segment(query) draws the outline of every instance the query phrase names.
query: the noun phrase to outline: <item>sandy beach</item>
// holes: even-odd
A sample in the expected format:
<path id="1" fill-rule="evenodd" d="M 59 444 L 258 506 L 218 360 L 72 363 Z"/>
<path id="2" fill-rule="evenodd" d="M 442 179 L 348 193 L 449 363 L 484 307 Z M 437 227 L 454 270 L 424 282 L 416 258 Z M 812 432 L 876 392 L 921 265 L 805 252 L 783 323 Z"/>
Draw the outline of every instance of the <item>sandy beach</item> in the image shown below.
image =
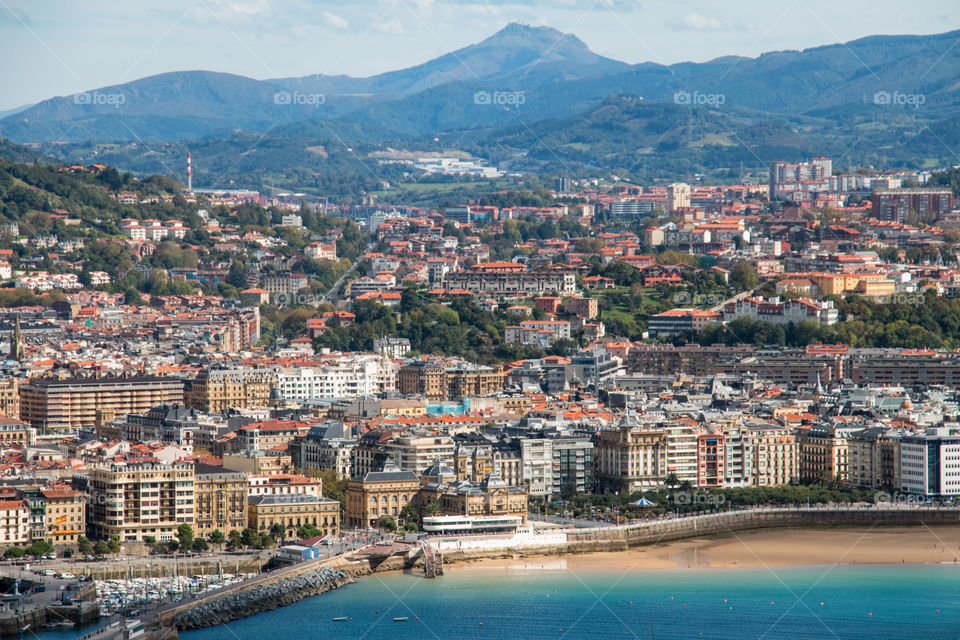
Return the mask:
<path id="1" fill-rule="evenodd" d="M 529 556 L 515 559 L 503 558 L 448 565 L 448 571 L 457 572 L 482 571 L 566 571 L 621 572 L 627 570 L 697 570 L 721 568 L 851 564 L 952 563 L 960 561 L 960 526 L 921 527 L 777 530 L 739 533 L 730 536 L 702 538 L 631 549 L 626 551 L 570 555 Z"/>

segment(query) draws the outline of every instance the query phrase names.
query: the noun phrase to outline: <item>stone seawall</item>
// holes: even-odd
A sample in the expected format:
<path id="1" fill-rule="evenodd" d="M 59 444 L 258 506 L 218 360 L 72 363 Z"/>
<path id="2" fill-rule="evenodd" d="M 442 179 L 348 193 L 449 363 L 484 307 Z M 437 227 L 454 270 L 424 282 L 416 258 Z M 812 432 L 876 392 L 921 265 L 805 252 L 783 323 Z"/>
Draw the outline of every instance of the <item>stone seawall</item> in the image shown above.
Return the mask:
<path id="1" fill-rule="evenodd" d="M 354 581 L 353 577 L 341 570 L 324 567 L 305 572 L 288 578 L 283 578 L 272 583 L 262 585 L 209 602 L 200 604 L 195 607 L 177 614 L 173 619 L 173 625 L 180 630 L 200 629 L 225 623 L 294 603 L 300 600 L 332 590 Z"/>
<path id="2" fill-rule="evenodd" d="M 620 551 L 632 547 L 706 536 L 730 534 L 734 532 L 778 528 L 860 527 L 960 525 L 960 509 L 836 508 L 827 509 L 809 508 L 772 508 L 724 512 L 676 519 L 657 520 L 610 527 L 559 530 L 536 535 L 526 534 L 482 538 L 440 539 L 434 543 L 443 554 L 445 562 L 468 561 L 485 558 L 581 553 L 597 551 Z"/>

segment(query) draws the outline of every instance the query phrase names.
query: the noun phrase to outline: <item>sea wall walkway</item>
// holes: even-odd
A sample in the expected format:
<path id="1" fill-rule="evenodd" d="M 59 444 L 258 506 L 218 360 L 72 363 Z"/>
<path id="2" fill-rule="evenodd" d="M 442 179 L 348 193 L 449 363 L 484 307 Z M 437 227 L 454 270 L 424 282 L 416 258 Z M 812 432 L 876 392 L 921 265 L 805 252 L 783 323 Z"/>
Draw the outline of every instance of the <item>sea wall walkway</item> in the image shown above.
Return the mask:
<path id="1" fill-rule="evenodd" d="M 622 550 L 630 547 L 749 530 L 780 528 L 908 526 L 960 525 L 960 507 L 855 505 L 851 506 L 818 506 L 770 507 L 725 511 L 693 516 L 665 517 L 612 526 L 585 528 L 567 528 L 542 531 L 522 531 L 512 536 L 474 536 L 433 538 L 432 542 L 444 555 L 445 561 L 504 555 Z"/>

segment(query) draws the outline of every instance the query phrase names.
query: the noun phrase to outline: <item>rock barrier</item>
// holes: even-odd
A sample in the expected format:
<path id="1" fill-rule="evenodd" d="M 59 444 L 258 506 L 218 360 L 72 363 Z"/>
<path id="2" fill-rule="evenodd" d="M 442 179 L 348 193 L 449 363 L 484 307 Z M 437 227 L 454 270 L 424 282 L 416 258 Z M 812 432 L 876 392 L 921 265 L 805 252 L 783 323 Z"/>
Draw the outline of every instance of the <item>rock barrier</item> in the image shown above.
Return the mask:
<path id="1" fill-rule="evenodd" d="M 332 590 L 355 581 L 352 577 L 343 571 L 324 567 L 312 570 L 244 591 L 229 595 L 211 602 L 200 604 L 175 616 L 172 624 L 181 631 L 197 629 L 219 625 L 284 606 L 292 604 L 300 600 Z"/>

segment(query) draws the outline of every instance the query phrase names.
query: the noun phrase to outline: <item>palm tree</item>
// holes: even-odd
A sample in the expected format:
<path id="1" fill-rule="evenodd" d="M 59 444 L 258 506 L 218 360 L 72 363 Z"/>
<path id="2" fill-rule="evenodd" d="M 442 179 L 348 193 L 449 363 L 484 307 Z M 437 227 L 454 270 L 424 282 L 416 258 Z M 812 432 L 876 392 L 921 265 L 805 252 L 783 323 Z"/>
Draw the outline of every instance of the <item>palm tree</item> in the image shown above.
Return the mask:
<path id="1" fill-rule="evenodd" d="M 425 511 L 428 515 L 433 516 L 438 516 L 443 514 L 438 501 L 434 501 L 426 506 Z"/>
<path id="2" fill-rule="evenodd" d="M 673 487 L 679 484 L 679 479 L 676 473 L 672 472 L 666 476 L 664 483 L 667 487 Z"/>

